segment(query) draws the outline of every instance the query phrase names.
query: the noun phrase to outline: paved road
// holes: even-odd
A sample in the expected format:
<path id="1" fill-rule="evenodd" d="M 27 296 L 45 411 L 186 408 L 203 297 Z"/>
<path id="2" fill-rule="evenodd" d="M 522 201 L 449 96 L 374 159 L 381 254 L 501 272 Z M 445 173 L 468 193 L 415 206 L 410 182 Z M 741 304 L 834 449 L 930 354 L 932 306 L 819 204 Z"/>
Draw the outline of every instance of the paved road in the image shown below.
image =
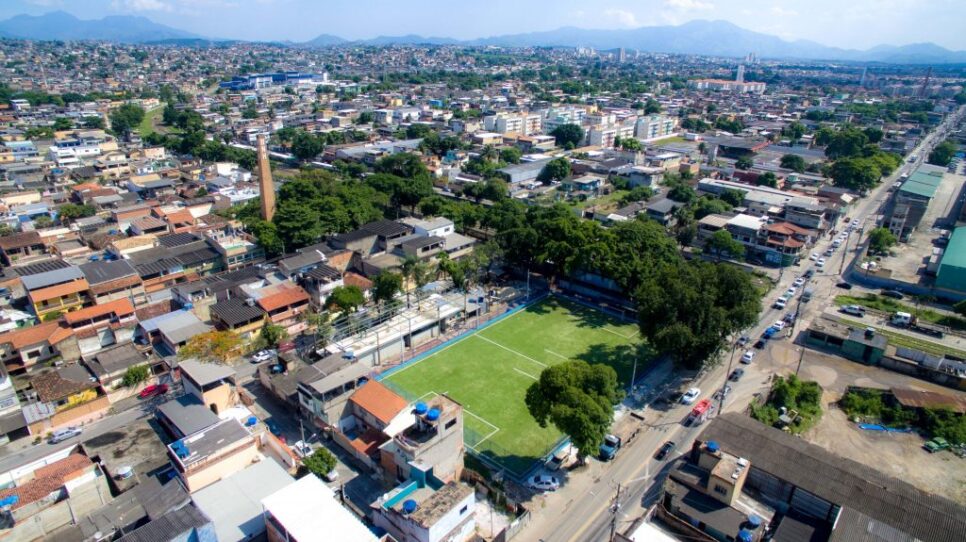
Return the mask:
<path id="1" fill-rule="evenodd" d="M 517 538 L 522 541 L 565 542 L 609 540 L 612 526 L 621 532 L 658 497 L 668 461 L 655 461 L 652 456 L 663 442 L 673 439 L 678 445 L 675 455 L 686 452 L 703 426 L 685 427 L 682 423 L 691 408 L 683 405 L 672 405 L 667 411 L 649 410 L 647 430 L 622 449 L 613 463 L 605 464 L 592 460 L 585 472 L 574 472 L 559 493 L 537 498 L 541 507 L 535 509 L 530 525 Z M 849 264 L 848 259 L 857 257 L 869 231 L 875 227 L 889 194 L 889 189 L 903 173 L 910 172 L 924 161 L 930 149 L 940 142 L 953 121 L 961 116 L 965 110 L 961 109 L 922 141 L 912 153 L 918 156 L 916 163 L 904 163 L 865 198 L 859 201 L 848 215 L 861 221 L 861 227 L 827 261 L 823 269 L 818 269 L 812 261 L 807 260 L 782 272 L 773 291 L 765 300 L 767 304 L 757 324 L 746 332 L 754 340 L 768 327 L 790 310 L 801 308 L 799 318 L 789 335 L 797 334 L 834 299 L 835 284 L 841 280 L 839 269 Z M 740 383 L 731 383 L 734 390 L 725 404 L 725 411 L 744 410 L 754 395 L 751 390 L 767 389 L 770 368 L 752 366 Z M 798 297 L 784 310 L 774 309 L 770 304 L 810 267 L 815 267 L 816 273 L 808 285 L 816 290 L 812 302 L 798 304 Z M 708 397 L 725 382 L 730 369 L 732 354 L 729 350 L 724 361 L 697 381 L 703 392 L 702 397 Z M 811 250 L 823 254 L 832 242 L 827 236 Z M 619 483 L 622 487 L 620 503 L 615 523 L 614 504 Z M 784 352 L 801 353 L 801 347 L 787 345 Z M 742 350 L 735 348 L 733 357 L 735 366 Z M 770 347 L 761 355 L 770 356 Z"/>

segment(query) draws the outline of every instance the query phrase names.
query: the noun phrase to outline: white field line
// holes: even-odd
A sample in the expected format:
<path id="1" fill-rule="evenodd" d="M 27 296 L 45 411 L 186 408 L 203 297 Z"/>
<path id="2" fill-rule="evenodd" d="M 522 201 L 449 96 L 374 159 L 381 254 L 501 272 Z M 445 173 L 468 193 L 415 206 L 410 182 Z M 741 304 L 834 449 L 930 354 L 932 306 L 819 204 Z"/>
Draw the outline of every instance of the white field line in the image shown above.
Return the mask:
<path id="1" fill-rule="evenodd" d="M 515 367 L 513 367 L 513 370 L 525 376 L 534 380 L 539 380 L 538 378 L 534 376 Z"/>
<path id="2" fill-rule="evenodd" d="M 481 421 L 494 429 L 494 432 L 498 431 L 501 429 L 495 425 L 483 418 L 464 408 L 463 411 L 466 414 L 468 414 Z"/>
<path id="3" fill-rule="evenodd" d="M 524 358 L 545 368 L 549 366 L 537 360 L 498 343 L 490 339 L 479 334 L 473 335 L 480 339 L 490 343 L 498 347 Z"/>
<path id="4" fill-rule="evenodd" d="M 477 442 L 475 446 L 472 446 L 466 445 L 475 451 L 478 451 L 478 447 L 484 442 L 494 435 L 500 430 L 496 429 L 490 433 L 482 438 L 481 440 Z"/>
<path id="5" fill-rule="evenodd" d="M 448 345 L 417 361 L 403 367 L 397 370 L 390 375 L 389 376 L 390 380 L 394 376 L 433 357 L 454 346 L 462 342 L 469 337 L 465 337 Z"/>
<path id="6" fill-rule="evenodd" d="M 424 394 L 416 399 L 417 402 L 421 401 L 428 396 L 432 396 L 434 397 L 440 395 L 434 391 L 429 391 Z"/>
<path id="7" fill-rule="evenodd" d="M 626 335 L 613 330 L 609 329 L 603 326 L 598 329 L 614 334 L 627 340 L 633 339 L 634 335 Z"/>
<path id="8" fill-rule="evenodd" d="M 546 352 L 554 356 L 558 357 L 562 359 L 566 360 L 570 359 L 568 357 L 560 354 L 548 349 L 545 349 L 545 353 Z"/>

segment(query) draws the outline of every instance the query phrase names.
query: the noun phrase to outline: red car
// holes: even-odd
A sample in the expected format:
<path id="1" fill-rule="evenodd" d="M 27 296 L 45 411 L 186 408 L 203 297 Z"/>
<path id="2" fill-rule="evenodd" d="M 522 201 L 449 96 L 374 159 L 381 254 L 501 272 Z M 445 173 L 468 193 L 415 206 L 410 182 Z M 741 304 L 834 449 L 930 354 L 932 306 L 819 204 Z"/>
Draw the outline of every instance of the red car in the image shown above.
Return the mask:
<path id="1" fill-rule="evenodd" d="M 162 395 L 166 394 L 168 390 L 168 386 L 165 384 L 157 384 L 153 385 L 149 385 L 140 392 L 138 396 L 140 399 L 144 399 Z"/>

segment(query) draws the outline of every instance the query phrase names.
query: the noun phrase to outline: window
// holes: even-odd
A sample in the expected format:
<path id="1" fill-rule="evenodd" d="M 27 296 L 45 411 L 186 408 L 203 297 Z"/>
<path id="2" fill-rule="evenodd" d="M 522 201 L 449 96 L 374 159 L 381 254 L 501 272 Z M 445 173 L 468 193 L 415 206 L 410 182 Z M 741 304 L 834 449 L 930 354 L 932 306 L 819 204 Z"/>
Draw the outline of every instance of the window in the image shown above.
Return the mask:
<path id="1" fill-rule="evenodd" d="M 725 487 L 716 484 L 714 487 L 714 492 L 723 495 L 727 495 L 728 491 Z"/>
<path id="2" fill-rule="evenodd" d="M 465 514 L 468 510 L 468 505 L 461 507 L 459 514 L 461 515 Z"/>
<path id="3" fill-rule="evenodd" d="M 457 420 L 454 418 L 445 424 L 444 429 L 448 429 L 447 430 L 454 426 L 456 424 Z"/>

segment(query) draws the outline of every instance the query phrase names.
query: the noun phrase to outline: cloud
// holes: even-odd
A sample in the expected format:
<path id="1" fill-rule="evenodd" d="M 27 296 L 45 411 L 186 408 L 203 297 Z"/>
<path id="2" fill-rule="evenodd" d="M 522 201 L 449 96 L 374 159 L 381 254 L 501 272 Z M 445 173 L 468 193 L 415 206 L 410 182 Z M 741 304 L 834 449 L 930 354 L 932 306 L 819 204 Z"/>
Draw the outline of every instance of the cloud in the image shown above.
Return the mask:
<path id="1" fill-rule="evenodd" d="M 173 11 L 172 6 L 160 0 L 112 0 L 111 5 L 114 10 L 125 11 Z"/>
<path id="2" fill-rule="evenodd" d="M 637 19 L 636 15 L 632 12 L 625 10 L 611 8 L 613 9 L 608 9 L 603 12 L 606 17 L 616 20 L 621 25 L 629 27 L 636 27 L 641 26 Z"/>
<path id="3" fill-rule="evenodd" d="M 771 14 L 778 17 L 794 17 L 800 15 L 796 10 L 786 9 L 780 6 L 773 6 L 770 10 Z"/>
<path id="4" fill-rule="evenodd" d="M 665 0 L 665 5 L 670 8 L 687 11 L 709 10 L 715 8 L 712 3 L 700 0 Z"/>

